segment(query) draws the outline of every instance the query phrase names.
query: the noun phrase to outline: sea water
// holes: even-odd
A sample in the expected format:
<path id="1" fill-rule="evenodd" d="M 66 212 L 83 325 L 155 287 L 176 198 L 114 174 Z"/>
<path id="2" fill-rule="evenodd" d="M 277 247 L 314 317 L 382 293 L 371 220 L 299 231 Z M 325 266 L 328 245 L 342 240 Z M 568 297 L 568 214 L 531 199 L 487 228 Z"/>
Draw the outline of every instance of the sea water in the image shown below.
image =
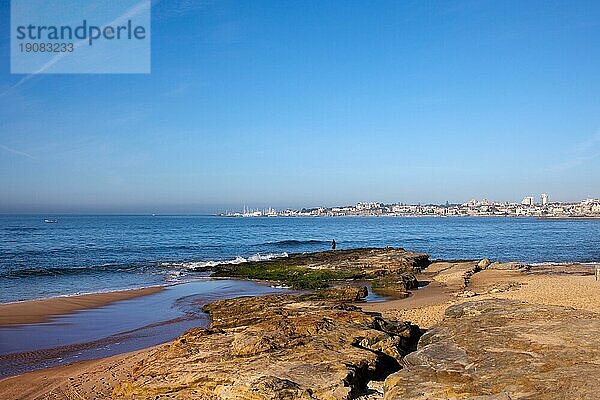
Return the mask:
<path id="1" fill-rule="evenodd" d="M 205 279 L 205 268 L 220 262 L 239 263 L 246 261 L 282 257 L 292 253 L 328 250 L 332 239 L 336 240 L 338 249 L 395 246 L 430 254 L 432 259 L 476 259 L 486 257 L 496 260 L 533 263 L 550 262 L 600 262 L 600 220 L 540 220 L 533 218 L 453 217 L 445 218 L 425 217 L 405 218 L 383 217 L 270 217 L 232 218 L 209 216 L 118 216 L 0 215 L 0 302 L 4 302 L 159 285 Z M 46 219 L 58 222 L 45 223 Z"/>

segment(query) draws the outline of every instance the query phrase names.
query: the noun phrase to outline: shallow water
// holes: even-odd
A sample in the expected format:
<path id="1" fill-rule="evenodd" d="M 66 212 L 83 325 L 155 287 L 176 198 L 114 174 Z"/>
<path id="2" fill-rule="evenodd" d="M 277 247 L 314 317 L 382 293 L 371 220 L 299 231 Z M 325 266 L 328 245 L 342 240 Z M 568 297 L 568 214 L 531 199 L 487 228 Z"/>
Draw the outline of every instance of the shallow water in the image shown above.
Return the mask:
<path id="1" fill-rule="evenodd" d="M 76 361 L 104 357 L 145 348 L 172 340 L 192 327 L 207 327 L 209 322 L 207 314 L 202 312 L 201 306 L 217 299 L 241 296 L 250 296 L 284 291 L 251 281 L 237 280 L 218 280 L 208 279 L 168 287 L 158 293 L 117 302 L 101 307 L 80 311 L 73 314 L 55 317 L 50 322 L 44 323 L 0 327 L 0 377 Z"/>
<path id="2" fill-rule="evenodd" d="M 339 248 L 397 246 L 430 254 L 432 258 L 459 259 L 487 257 L 504 261 L 516 260 L 526 262 L 567 261 L 600 262 L 600 220 L 539 220 L 532 218 L 433 218 L 350 217 L 336 218 L 225 218 L 206 216 L 71 216 L 50 215 L 8 216 L 0 216 L 0 302 L 140 287 L 176 282 L 186 282 L 203 276 L 193 268 L 217 261 L 239 262 L 249 258 L 260 259 L 295 252 L 327 250 L 335 237 Z M 43 223 L 46 218 L 58 219 L 58 223 Z"/>

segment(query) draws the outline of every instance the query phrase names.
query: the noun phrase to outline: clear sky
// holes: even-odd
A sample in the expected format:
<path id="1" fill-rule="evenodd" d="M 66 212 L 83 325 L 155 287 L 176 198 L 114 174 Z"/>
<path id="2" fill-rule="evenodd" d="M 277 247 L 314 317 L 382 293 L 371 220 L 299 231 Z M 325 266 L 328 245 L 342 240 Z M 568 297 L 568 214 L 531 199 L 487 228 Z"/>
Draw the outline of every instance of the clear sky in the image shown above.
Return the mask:
<path id="1" fill-rule="evenodd" d="M 600 2 L 596 1 L 239 1 L 163 0 L 152 7 L 152 73 L 148 75 L 35 75 L 10 75 L 9 63 L 9 1 L 0 0 L 0 212 L 124 212 L 197 213 L 254 206 L 294 207 L 345 204 L 361 201 L 404 202 L 463 202 L 473 197 L 512 201 L 546 192 L 555 200 L 575 200 L 600 196 Z"/>

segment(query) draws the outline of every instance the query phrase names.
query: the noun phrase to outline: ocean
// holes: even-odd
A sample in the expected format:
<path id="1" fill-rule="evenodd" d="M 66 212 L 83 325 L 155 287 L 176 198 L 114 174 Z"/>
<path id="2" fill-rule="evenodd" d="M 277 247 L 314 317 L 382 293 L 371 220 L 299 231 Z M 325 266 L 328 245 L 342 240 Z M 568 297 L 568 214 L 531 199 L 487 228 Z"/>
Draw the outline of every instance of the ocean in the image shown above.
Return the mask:
<path id="1" fill-rule="evenodd" d="M 540 220 L 532 218 L 464 218 L 328 217 L 287 218 L 283 217 L 233 218 L 209 216 L 115 216 L 5 215 L 0 217 L 0 303 L 48 297 L 143 287 L 204 279 L 207 274 L 194 269 L 220 262 L 240 263 L 246 260 L 284 257 L 290 253 L 328 250 L 332 239 L 336 240 L 338 249 L 365 247 L 396 246 L 430 254 L 432 259 L 476 259 L 486 257 L 495 260 L 533 263 L 554 262 L 600 263 L 600 220 Z M 46 219 L 58 221 L 46 224 Z"/>

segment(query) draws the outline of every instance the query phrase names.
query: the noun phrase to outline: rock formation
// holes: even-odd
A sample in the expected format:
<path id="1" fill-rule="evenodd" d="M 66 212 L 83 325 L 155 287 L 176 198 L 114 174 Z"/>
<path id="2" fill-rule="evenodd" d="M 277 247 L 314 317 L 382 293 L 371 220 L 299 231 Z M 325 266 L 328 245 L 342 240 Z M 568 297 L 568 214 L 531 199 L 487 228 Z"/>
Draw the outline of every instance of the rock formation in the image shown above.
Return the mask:
<path id="1" fill-rule="evenodd" d="M 409 296 L 409 290 L 416 289 L 418 288 L 419 283 L 415 275 L 411 272 L 405 272 L 403 273 L 392 273 L 384 274 L 372 280 L 372 290 L 380 294 L 392 297 L 403 298 Z"/>
<path id="2" fill-rule="evenodd" d="M 353 286 L 343 285 L 319 290 L 303 295 L 299 299 L 306 300 L 324 300 L 342 302 L 357 302 L 362 300 L 368 296 L 368 288 L 365 286 Z"/>
<path id="3" fill-rule="evenodd" d="M 596 399 L 600 390 L 600 381 L 596 378 L 600 369 L 598 362 L 600 358 L 600 318 L 598 314 L 561 307 L 538 305 L 508 300 L 494 299 L 458 304 L 447 309 L 444 321 L 422 336 L 418 345 L 418 350 L 406 356 L 403 361 L 404 368 L 386 379 L 384 400 L 411 399 L 429 400 L 442 399 Z"/>
<path id="4" fill-rule="evenodd" d="M 416 288 L 417 283 L 414 274 L 422 271 L 429 263 L 429 258 L 427 254 L 417 253 L 398 248 L 378 248 L 357 249 L 319 252 L 315 253 L 293 254 L 288 257 L 279 258 L 265 261 L 248 262 L 236 265 L 224 264 L 211 267 L 214 276 L 225 277 L 239 277 L 270 281 L 279 281 L 297 289 L 318 289 L 328 287 L 330 283 L 345 280 L 375 280 L 374 289 L 384 294 L 404 296 L 409 289 Z"/>
<path id="5" fill-rule="evenodd" d="M 516 262 L 509 262 L 505 263 L 495 262 L 490 264 L 486 267 L 489 269 L 508 270 L 520 270 L 525 271 L 530 269 L 530 266 L 527 265 L 522 263 Z"/>
<path id="6" fill-rule="evenodd" d="M 209 329 L 191 329 L 170 345 L 161 347 L 137 365 L 130 379 L 115 387 L 114 396 L 141 399 L 171 398 L 176 399 L 352 399 L 369 393 L 368 382 L 382 379 L 399 368 L 402 357 L 414 348 L 421 332 L 415 325 L 384 320 L 379 316 L 366 313 L 352 305 L 322 301 L 304 300 L 300 296 L 279 294 L 217 301 L 204 308 L 211 314 L 212 324 Z"/>

